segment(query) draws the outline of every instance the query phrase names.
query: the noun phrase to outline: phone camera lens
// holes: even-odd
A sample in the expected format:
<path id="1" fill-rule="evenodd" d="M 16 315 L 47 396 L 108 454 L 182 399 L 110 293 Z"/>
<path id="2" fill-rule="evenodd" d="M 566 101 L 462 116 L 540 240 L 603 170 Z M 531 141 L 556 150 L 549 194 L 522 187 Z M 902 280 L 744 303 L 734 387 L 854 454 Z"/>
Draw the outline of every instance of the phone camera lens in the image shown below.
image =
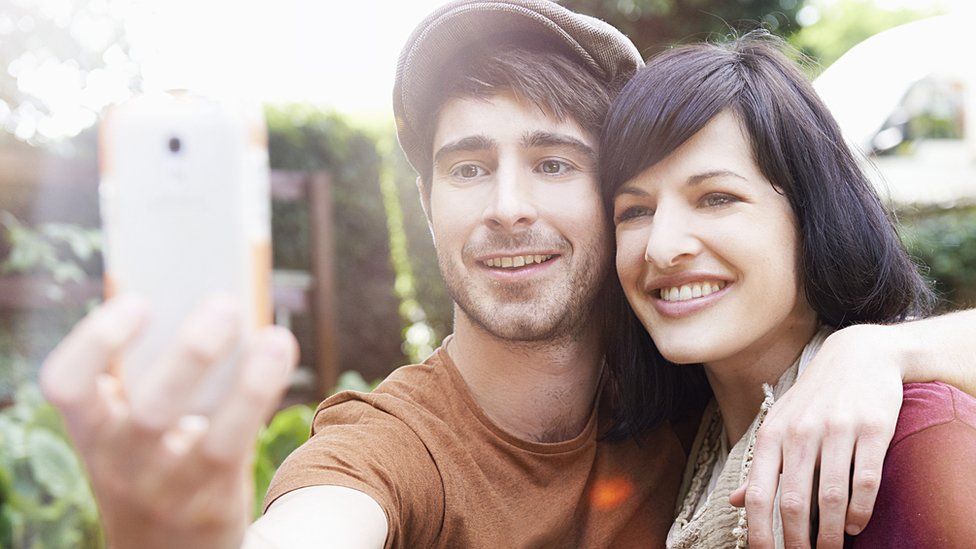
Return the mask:
<path id="1" fill-rule="evenodd" d="M 177 153 L 181 150 L 182 146 L 181 140 L 177 137 L 171 137 L 168 142 L 169 150 L 173 153 Z"/>

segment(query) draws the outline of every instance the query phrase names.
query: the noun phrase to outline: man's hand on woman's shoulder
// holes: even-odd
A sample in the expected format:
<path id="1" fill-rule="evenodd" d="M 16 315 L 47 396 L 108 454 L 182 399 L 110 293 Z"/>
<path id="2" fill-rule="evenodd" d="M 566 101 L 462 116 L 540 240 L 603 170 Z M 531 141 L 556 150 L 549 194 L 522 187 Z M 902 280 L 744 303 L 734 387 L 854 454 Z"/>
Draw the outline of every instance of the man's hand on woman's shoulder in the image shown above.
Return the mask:
<path id="1" fill-rule="evenodd" d="M 810 546 L 811 502 L 816 501 L 819 508 L 819 532 L 813 532 L 819 548 L 841 548 L 845 532 L 853 535 L 863 530 L 870 519 L 878 492 L 885 454 L 894 432 L 902 400 L 902 369 L 897 347 L 890 339 L 890 326 L 860 325 L 832 333 L 795 384 L 771 409 L 758 434 L 749 478 L 745 485 L 731 495 L 732 504 L 747 508 L 749 545 L 760 549 L 774 546 L 772 533 L 774 501 L 778 486 L 780 491 L 779 511 L 782 518 L 786 545 L 792 547 Z M 819 468 L 819 485 L 813 484 Z"/>

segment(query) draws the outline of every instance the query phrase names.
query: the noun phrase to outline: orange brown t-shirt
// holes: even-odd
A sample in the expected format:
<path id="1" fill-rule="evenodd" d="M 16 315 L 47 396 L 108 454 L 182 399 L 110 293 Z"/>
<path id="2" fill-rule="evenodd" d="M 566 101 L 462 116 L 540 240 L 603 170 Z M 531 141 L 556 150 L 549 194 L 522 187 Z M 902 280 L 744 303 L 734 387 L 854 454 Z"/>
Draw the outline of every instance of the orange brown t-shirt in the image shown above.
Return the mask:
<path id="1" fill-rule="evenodd" d="M 398 368 L 372 393 L 342 392 L 322 402 L 315 415 L 311 438 L 288 457 L 276 473 L 264 501 L 264 510 L 282 494 L 313 485 L 335 485 L 356 489 L 374 498 L 385 511 L 388 522 L 387 547 L 662 547 L 670 524 L 686 455 L 672 428 L 666 424 L 649 433 L 639 444 L 629 441 L 616 443 L 596 440 L 601 416 L 596 408 L 580 436 L 559 443 L 542 443 L 520 440 L 496 426 L 476 403 L 456 367 L 444 349 L 439 349 L 425 363 Z"/>

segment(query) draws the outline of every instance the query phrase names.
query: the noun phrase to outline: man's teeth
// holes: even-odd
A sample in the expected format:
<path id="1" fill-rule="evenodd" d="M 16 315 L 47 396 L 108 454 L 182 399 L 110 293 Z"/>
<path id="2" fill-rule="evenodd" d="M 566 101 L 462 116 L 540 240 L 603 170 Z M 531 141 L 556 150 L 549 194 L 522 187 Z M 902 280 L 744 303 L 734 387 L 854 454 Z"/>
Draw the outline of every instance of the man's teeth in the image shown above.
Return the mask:
<path id="1" fill-rule="evenodd" d="M 526 265 L 547 261 L 554 256 L 553 255 L 532 255 L 514 256 L 493 258 L 482 262 L 489 267 L 514 268 L 522 267 Z"/>
<path id="2" fill-rule="evenodd" d="M 726 286 L 726 281 L 705 281 L 688 284 L 677 287 L 668 287 L 660 289 L 660 295 L 662 300 L 672 302 L 679 301 L 683 301 L 706 296 L 718 291 Z"/>

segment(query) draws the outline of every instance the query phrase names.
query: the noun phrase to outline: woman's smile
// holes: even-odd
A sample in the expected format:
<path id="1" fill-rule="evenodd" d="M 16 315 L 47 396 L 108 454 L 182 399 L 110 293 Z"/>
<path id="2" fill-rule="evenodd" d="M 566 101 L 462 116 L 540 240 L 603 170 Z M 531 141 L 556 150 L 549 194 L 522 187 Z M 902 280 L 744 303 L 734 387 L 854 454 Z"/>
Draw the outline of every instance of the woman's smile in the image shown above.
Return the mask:
<path id="1" fill-rule="evenodd" d="M 727 360 L 738 355 L 747 360 L 754 343 L 783 340 L 792 346 L 796 325 L 808 325 L 812 334 L 816 316 L 803 297 L 796 269 L 798 248 L 796 221 L 787 199 L 761 174 L 739 120 L 729 111 L 718 115 L 676 151 L 623 185 L 614 202 L 617 243 L 616 263 L 621 284 L 638 318 L 648 331 L 663 356 L 676 363 L 705 363 Z"/>
<path id="2" fill-rule="evenodd" d="M 660 315 L 669 318 L 678 318 L 696 313 L 712 305 L 722 298 L 733 281 L 730 277 L 703 271 L 686 271 L 672 275 L 652 277 L 645 286 L 645 294 Z"/>
<path id="3" fill-rule="evenodd" d="M 731 284 L 724 281 L 706 281 L 662 288 L 651 294 L 653 306 L 661 316 L 669 318 L 679 318 L 694 314 L 715 304 L 724 297 L 731 288 Z"/>

